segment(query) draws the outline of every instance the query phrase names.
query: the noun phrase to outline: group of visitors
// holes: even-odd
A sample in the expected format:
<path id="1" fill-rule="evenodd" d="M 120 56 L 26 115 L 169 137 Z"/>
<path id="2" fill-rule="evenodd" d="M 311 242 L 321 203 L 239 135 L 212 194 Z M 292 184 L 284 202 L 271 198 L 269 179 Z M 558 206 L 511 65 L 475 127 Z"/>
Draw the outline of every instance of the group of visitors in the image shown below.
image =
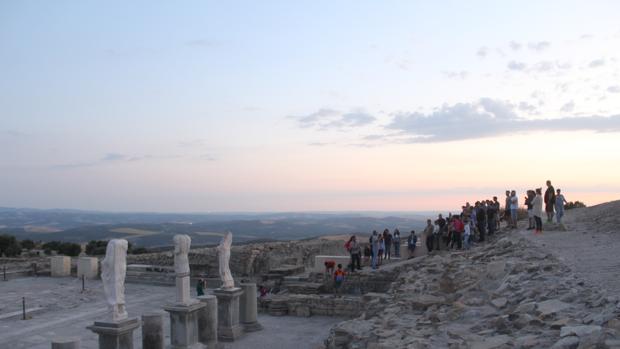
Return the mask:
<path id="1" fill-rule="evenodd" d="M 517 229 L 519 202 L 516 190 L 506 190 L 503 211 L 497 197 L 476 201 L 473 206 L 468 202 L 463 206 L 460 214 L 449 213 L 445 218 L 441 213 L 434 221 L 429 218 L 422 234 L 427 238 L 424 242 L 426 248 L 429 253 L 435 250 L 446 249 L 469 249 L 473 243 L 483 242 L 488 236 L 493 234 L 500 229 L 501 221 L 506 221 L 506 229 Z M 362 251 L 365 263 L 370 264 L 372 269 L 377 269 L 385 260 L 389 260 L 392 256 L 400 258 L 401 238 L 399 230 L 395 229 L 393 234 L 386 228 L 381 235 L 375 229 L 369 238 L 369 242 L 363 250 L 355 235 L 350 237 L 345 246 L 351 257 L 351 262 L 349 266 L 351 272 L 362 269 Z M 527 208 L 529 225 L 528 230 L 534 229 L 536 234 L 542 233 L 542 216 L 543 202 L 548 221 L 551 222 L 555 216 L 559 225 L 564 214 L 564 206 L 567 202 L 559 189 L 555 190 L 550 181 L 547 181 L 547 188 L 543 199 L 542 188 L 527 191 L 524 203 Z M 406 240 L 408 253 L 408 258 L 413 258 L 418 241 L 416 231 L 412 230 Z"/>

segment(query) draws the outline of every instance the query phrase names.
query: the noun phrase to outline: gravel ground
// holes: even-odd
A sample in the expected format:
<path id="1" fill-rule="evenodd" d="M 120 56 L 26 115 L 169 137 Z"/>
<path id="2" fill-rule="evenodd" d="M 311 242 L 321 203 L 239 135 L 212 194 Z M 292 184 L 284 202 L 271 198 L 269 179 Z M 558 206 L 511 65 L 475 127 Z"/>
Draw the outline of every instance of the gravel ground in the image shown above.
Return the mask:
<path id="1" fill-rule="evenodd" d="M 620 200 L 587 208 L 568 210 L 563 220 L 567 231 L 557 230 L 545 230 L 542 235 L 534 235 L 532 231 L 524 230 L 518 231 L 521 235 L 550 251 L 554 254 L 568 266 L 580 277 L 607 290 L 609 295 L 620 295 L 620 240 Z M 555 225 L 548 227 L 558 229 Z"/>

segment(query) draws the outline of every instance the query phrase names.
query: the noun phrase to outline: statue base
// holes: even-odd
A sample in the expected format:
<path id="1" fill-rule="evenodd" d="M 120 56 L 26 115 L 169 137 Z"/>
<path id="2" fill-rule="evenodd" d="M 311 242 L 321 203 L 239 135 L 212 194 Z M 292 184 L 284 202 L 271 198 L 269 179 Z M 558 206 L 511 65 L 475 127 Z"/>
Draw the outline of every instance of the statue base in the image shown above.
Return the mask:
<path id="1" fill-rule="evenodd" d="M 101 322 L 95 321 L 93 325 L 86 328 L 98 334 L 99 338 L 98 342 L 99 344 L 99 348 L 112 349 L 133 349 L 133 331 L 140 326 L 139 318 L 132 318 L 114 322 Z"/>
<path id="2" fill-rule="evenodd" d="M 201 302 L 197 302 L 187 305 L 183 305 L 175 304 L 164 307 L 164 310 L 170 314 L 170 339 L 171 345 L 167 348 L 174 349 L 203 349 L 207 347 L 198 341 L 199 340 L 198 329 L 198 318 L 199 312 L 207 305 Z"/>
<path id="3" fill-rule="evenodd" d="M 221 341 L 225 341 L 230 342 L 239 339 L 243 333 L 243 328 L 239 321 L 239 307 L 240 297 L 243 292 L 242 288 L 232 288 L 228 289 L 221 288 L 213 290 L 213 294 L 217 297 L 218 311 L 218 339 Z"/>

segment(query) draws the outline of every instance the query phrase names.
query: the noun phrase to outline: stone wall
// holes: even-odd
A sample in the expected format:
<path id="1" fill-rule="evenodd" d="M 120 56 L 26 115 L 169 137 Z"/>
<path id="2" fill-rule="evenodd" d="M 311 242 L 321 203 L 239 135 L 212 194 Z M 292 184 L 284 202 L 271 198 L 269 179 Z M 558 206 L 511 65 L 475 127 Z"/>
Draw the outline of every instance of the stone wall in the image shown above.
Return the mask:
<path id="1" fill-rule="evenodd" d="M 294 294 L 290 295 L 277 295 L 269 298 L 259 299 L 259 311 L 276 316 L 288 315 L 293 316 L 307 317 L 316 315 L 352 318 L 359 316 L 363 312 L 364 304 L 362 297 L 357 297 L 345 296 L 336 298 L 332 295 L 305 295 Z"/>
<path id="2" fill-rule="evenodd" d="M 265 274 L 271 270 L 286 265 L 299 265 L 310 268 L 314 262 L 314 256 L 320 254 L 344 254 L 343 241 L 330 241 L 318 239 L 317 240 L 264 243 L 251 244 L 232 247 L 231 252 L 230 264 L 231 272 L 236 276 L 251 276 Z M 219 275 L 217 252 L 214 246 L 210 248 L 192 249 L 189 254 L 189 261 L 192 275 Z M 138 255 L 127 255 L 127 264 L 141 264 L 167 266 L 173 266 L 173 251 Z"/>

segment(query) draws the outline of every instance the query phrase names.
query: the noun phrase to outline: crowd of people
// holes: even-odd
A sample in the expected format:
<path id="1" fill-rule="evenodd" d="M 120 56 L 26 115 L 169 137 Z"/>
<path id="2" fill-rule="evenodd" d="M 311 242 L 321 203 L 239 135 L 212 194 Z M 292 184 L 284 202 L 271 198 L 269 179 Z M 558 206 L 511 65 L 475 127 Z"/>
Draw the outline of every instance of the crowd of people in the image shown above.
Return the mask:
<path id="1" fill-rule="evenodd" d="M 483 242 L 500 229 L 502 220 L 505 224 L 506 229 L 516 229 L 519 218 L 519 199 L 515 190 L 506 190 L 503 208 L 497 197 L 476 201 L 473 206 L 468 202 L 463 205 L 460 213 L 456 214 L 449 213 L 446 218 L 441 214 L 434 220 L 428 219 L 422 235 L 426 238 L 422 243 L 429 253 L 439 250 L 454 250 L 469 249 L 473 244 Z M 394 229 L 392 234 L 389 229 L 385 229 L 382 234 L 374 230 L 368 240 L 368 244 L 361 244 L 353 234 L 344 246 L 351 256 L 349 267 L 350 272 L 363 269 L 361 264 L 365 264 L 376 270 L 385 261 L 393 257 L 401 258 L 401 242 L 406 243 L 408 254 L 407 258 L 413 258 L 418 242 L 416 232 L 412 229 L 406 240 L 402 241 L 399 229 Z M 524 200 L 524 205 L 527 209 L 528 225 L 528 230 L 534 230 L 534 234 L 542 234 L 543 224 L 543 206 L 547 217 L 547 221 L 551 223 L 555 215 L 557 223 L 561 225 L 564 212 L 564 206 L 567 202 L 560 189 L 555 190 L 550 181 L 546 181 L 547 188 L 543 197 L 542 188 L 528 190 Z"/>

